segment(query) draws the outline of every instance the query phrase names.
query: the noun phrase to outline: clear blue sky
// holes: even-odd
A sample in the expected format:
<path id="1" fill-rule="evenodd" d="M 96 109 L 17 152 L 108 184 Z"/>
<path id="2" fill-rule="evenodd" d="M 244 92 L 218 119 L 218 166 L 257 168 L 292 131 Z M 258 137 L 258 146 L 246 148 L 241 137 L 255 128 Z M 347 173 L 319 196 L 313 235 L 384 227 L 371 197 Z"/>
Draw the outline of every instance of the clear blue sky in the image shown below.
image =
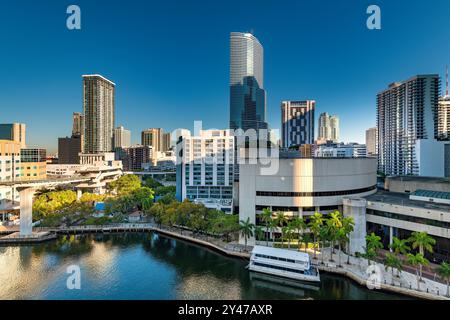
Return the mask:
<path id="1" fill-rule="evenodd" d="M 392 82 L 403 80 L 420 73 L 444 73 L 445 64 L 450 64 L 450 0 L 418 1 L 397 0 L 393 1 L 331 0 L 312 1 L 290 0 L 202 0 L 127 1 L 99 0 L 91 1 L 17 0 L 0 2 L 0 122 L 25 122 L 28 126 L 28 145 L 44 147 L 56 152 L 57 137 L 70 135 L 72 112 L 82 110 L 81 74 L 100 73 L 116 83 L 116 123 L 132 130 L 132 140 L 138 143 L 140 131 L 148 127 L 162 127 L 167 130 L 183 127 L 192 128 L 194 120 L 203 120 L 205 128 L 224 128 L 228 125 L 229 107 L 228 69 L 229 65 L 229 32 L 234 31 L 253 31 L 264 46 L 268 120 L 272 129 L 280 126 L 280 101 L 291 99 L 316 99 L 318 114 L 325 111 L 340 115 L 342 140 L 363 142 L 365 129 L 375 124 L 375 94 Z M 72 32 L 66 28 L 66 7 L 71 4 L 80 5 L 82 15 L 82 30 Z M 382 30 L 369 31 L 366 27 L 366 7 L 371 4 L 380 5 L 382 14 Z"/>

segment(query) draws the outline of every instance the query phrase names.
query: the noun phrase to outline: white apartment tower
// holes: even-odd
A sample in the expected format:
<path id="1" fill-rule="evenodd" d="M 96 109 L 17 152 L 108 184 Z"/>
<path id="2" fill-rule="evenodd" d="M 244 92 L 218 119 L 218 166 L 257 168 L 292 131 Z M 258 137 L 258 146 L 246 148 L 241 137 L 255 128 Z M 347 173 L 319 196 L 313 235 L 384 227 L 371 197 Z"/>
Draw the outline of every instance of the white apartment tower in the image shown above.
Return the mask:
<path id="1" fill-rule="evenodd" d="M 177 144 L 177 195 L 181 201 L 187 198 L 192 201 L 201 202 L 207 206 L 228 212 L 232 212 L 233 188 L 234 148 L 234 138 L 231 134 L 230 130 L 200 130 L 199 136 L 193 136 L 185 135 Z"/>
<path id="2" fill-rule="evenodd" d="M 405 81 L 393 83 L 388 88 L 377 95 L 378 156 L 378 170 L 387 175 L 419 175 L 435 177 L 444 177 L 444 165 L 448 156 L 445 151 L 445 142 L 439 140 L 437 109 L 439 105 L 440 77 L 436 74 L 418 75 Z"/>

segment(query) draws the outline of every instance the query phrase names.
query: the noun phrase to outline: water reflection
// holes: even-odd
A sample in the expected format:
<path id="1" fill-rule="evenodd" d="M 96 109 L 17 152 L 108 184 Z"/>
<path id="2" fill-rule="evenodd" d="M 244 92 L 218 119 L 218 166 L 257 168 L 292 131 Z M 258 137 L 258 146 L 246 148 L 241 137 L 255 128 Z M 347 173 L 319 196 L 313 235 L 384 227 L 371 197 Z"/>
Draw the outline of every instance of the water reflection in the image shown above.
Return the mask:
<path id="1" fill-rule="evenodd" d="M 316 286 L 248 272 L 245 268 L 248 261 L 226 257 L 201 247 L 153 233 L 131 234 L 104 234 L 63 236 L 54 241 L 32 246 L 8 247 L 0 247 L 0 299 L 389 299 L 401 297 L 369 290 L 359 286 L 347 279 L 322 273 L 322 282 Z M 66 286 L 67 277 L 66 268 L 73 264 L 79 265 L 81 270 L 81 290 L 69 290 Z"/>

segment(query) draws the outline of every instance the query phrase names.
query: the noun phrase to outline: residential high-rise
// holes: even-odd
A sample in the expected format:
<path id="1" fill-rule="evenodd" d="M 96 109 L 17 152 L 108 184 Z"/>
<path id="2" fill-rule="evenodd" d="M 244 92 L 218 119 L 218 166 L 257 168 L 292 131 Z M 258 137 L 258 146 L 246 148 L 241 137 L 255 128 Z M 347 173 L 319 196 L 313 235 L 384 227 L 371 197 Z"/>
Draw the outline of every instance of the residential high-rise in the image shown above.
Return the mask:
<path id="1" fill-rule="evenodd" d="M 230 212 L 232 211 L 233 197 L 234 138 L 231 134 L 230 130 L 200 130 L 199 136 L 193 136 L 185 135 L 177 144 L 177 153 L 179 156 L 177 166 L 177 198 L 181 201 L 187 198 L 192 201 L 200 202 L 204 204 L 208 207 Z"/>
<path id="2" fill-rule="evenodd" d="M 142 130 L 141 137 L 141 144 L 145 146 L 151 146 L 154 153 L 160 152 L 163 151 L 163 129 L 161 128 L 150 128 L 143 131 Z"/>
<path id="3" fill-rule="evenodd" d="M 366 130 L 365 135 L 367 154 L 367 156 L 375 156 L 378 154 L 377 141 L 377 127 L 373 127 Z"/>
<path id="4" fill-rule="evenodd" d="M 115 116 L 115 84 L 109 80 L 100 75 L 83 75 L 83 112 L 85 117 L 84 138 L 84 148 L 83 152 L 90 154 L 109 152 L 113 150 L 113 140 Z"/>
<path id="5" fill-rule="evenodd" d="M 318 139 L 322 141 L 328 141 L 339 142 L 339 136 L 340 132 L 339 127 L 339 120 L 338 116 L 334 115 L 329 115 L 327 112 L 323 113 L 319 116 L 319 126 Z"/>
<path id="6" fill-rule="evenodd" d="M 13 123 L 9 124 L 0 124 L 0 139 L 9 140 L 15 141 L 20 143 L 21 148 L 26 148 L 26 125 L 21 123 Z"/>
<path id="7" fill-rule="evenodd" d="M 162 147 L 162 151 L 165 152 L 169 151 L 171 147 L 171 134 L 169 133 L 163 133 Z"/>
<path id="8" fill-rule="evenodd" d="M 114 148 L 116 148 L 127 147 L 131 145 L 131 131 L 126 129 L 122 126 L 120 126 L 114 129 Z"/>
<path id="9" fill-rule="evenodd" d="M 122 160 L 123 166 L 123 171 L 142 171 L 142 165 L 151 163 L 153 155 L 152 154 L 152 147 L 148 146 L 137 145 L 135 146 L 130 146 L 116 149 L 116 154 L 118 159 Z"/>
<path id="10" fill-rule="evenodd" d="M 84 134 L 84 116 L 82 113 L 78 112 L 74 112 L 73 115 L 73 121 L 72 132 L 72 136 L 80 136 Z"/>
<path id="11" fill-rule="evenodd" d="M 446 69 L 446 82 L 445 93 L 441 98 L 440 96 L 438 105 L 437 114 L 437 125 L 435 128 L 437 131 L 435 135 L 438 140 L 443 141 L 450 141 L 450 101 L 448 77 L 448 66 Z"/>
<path id="12" fill-rule="evenodd" d="M 307 100 L 305 101 L 282 101 L 281 106 L 282 147 L 288 148 L 292 146 L 300 146 L 304 144 L 314 144 L 314 120 L 315 100 Z"/>
<path id="13" fill-rule="evenodd" d="M 438 74 L 418 75 L 405 81 L 393 83 L 385 90 L 377 95 L 378 156 L 378 170 L 387 175 L 418 175 L 444 177 L 444 164 L 449 156 L 444 142 L 438 141 L 438 129 L 438 118 L 436 112 L 439 102 L 440 80 Z"/>
<path id="14" fill-rule="evenodd" d="M 237 129 L 239 128 L 245 131 L 249 129 L 259 130 L 260 129 L 267 129 L 266 116 L 266 95 L 263 84 L 263 48 L 259 40 L 250 33 L 232 32 L 230 36 L 230 129 Z"/>

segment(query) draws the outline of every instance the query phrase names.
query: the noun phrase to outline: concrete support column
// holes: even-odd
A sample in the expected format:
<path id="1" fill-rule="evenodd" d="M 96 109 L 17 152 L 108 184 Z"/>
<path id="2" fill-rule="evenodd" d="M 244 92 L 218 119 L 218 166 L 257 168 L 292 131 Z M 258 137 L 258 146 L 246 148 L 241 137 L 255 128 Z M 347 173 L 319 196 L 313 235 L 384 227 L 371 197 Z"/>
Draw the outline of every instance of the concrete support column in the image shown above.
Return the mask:
<path id="1" fill-rule="evenodd" d="M 77 200 L 79 200 L 81 198 L 82 194 L 82 190 L 81 189 L 77 189 Z"/>
<path id="2" fill-rule="evenodd" d="M 393 228 L 391 225 L 389 228 L 389 249 L 391 253 L 392 251 L 391 246 L 393 242 Z"/>
<path id="3" fill-rule="evenodd" d="M 35 188 L 29 187 L 19 190 L 20 198 L 20 236 L 32 236 L 32 215 L 33 197 L 35 192 Z"/>
<path id="4" fill-rule="evenodd" d="M 357 252 L 363 253 L 366 246 L 366 239 L 365 241 L 366 233 L 366 200 L 361 198 L 343 198 L 343 213 L 344 217 L 352 217 L 355 223 L 354 230 L 349 236 L 349 244 L 348 253 L 353 255 Z"/>

